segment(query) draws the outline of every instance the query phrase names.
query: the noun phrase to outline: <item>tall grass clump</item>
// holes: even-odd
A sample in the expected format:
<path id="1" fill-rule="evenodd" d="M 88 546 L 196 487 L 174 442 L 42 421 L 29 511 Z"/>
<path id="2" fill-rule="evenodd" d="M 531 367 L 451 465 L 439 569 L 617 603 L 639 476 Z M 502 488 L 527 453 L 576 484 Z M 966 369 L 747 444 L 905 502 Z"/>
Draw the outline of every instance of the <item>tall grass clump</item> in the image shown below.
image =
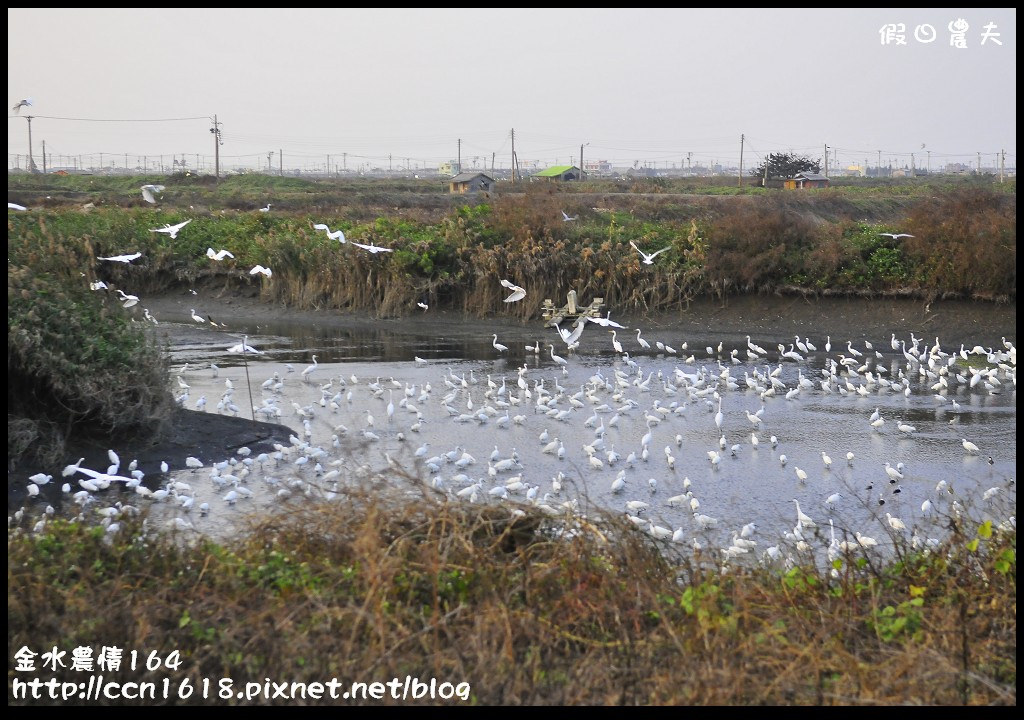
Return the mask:
<path id="1" fill-rule="evenodd" d="M 954 294 L 1004 301 L 1016 297 L 1016 208 L 1015 195 L 986 188 L 970 188 L 925 199 L 913 208 L 908 218 L 906 231 L 915 236 L 904 240 L 906 253 L 917 265 L 916 283 L 933 295 Z"/>
<path id="2" fill-rule="evenodd" d="M 77 269 L 92 267 L 93 249 L 88 241 L 70 245 L 43 233 L 42 241 L 30 243 L 9 233 L 8 302 L 8 471 L 20 463 L 53 464 L 63 457 L 66 444 L 71 438 L 140 439 L 158 432 L 172 407 L 163 353 L 115 299 L 89 289 L 90 278 Z"/>
<path id="3" fill-rule="evenodd" d="M 344 682 L 412 677 L 470 683 L 475 704 L 1015 704 L 1015 529 L 950 514 L 945 539 L 926 544 L 901 540 L 894 555 L 848 550 L 823 567 L 796 549 L 785 563 L 722 564 L 720 551 L 658 542 L 620 517 L 587 508 L 587 516 L 552 516 L 531 505 L 461 503 L 396 476 L 359 486 L 356 481 L 331 501 L 311 503 L 301 495 L 230 540 L 154 532 L 155 523 L 122 518 L 119 531 L 52 520 L 38 533 L 9 529 L 9 648 L 112 646 L 179 651 L 181 664 L 166 672 L 175 688 L 187 677 L 194 688 L 205 678 L 231 677 L 238 684 L 272 678 L 304 683 L 337 677 Z M 188 704 L 251 704 L 268 700 L 202 700 L 196 692 Z M 113 682 L 139 679 L 124 667 L 104 675 Z M 57 680 L 73 681 L 77 673 L 59 667 Z M 384 703 L 410 703 L 385 696 Z"/>

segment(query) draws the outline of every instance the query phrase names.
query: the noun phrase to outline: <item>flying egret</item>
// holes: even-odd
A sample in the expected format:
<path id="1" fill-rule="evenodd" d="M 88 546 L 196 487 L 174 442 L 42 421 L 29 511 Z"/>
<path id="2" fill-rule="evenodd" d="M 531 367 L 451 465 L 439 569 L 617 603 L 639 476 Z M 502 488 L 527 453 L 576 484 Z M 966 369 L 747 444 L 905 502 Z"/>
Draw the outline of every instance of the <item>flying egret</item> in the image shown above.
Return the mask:
<path id="1" fill-rule="evenodd" d="M 96 259 L 117 262 L 121 262 L 126 264 L 142 256 L 142 252 L 137 252 L 133 254 L 130 254 L 106 257 L 98 257 Z"/>
<path id="2" fill-rule="evenodd" d="M 574 221 L 578 219 L 578 215 L 573 216 L 569 216 L 564 210 L 562 211 L 563 221 L 569 222 L 567 221 Z"/>
<path id="3" fill-rule="evenodd" d="M 268 278 L 272 277 L 272 270 L 259 264 L 258 264 L 250 270 L 250 275 L 254 275 L 258 273 L 262 274 Z"/>
<path id="4" fill-rule="evenodd" d="M 353 242 L 351 243 L 355 246 L 366 250 L 373 254 L 385 252 L 393 252 L 392 248 L 386 248 L 374 245 L 371 241 L 370 245 Z"/>
<path id="5" fill-rule="evenodd" d="M 332 232 L 327 224 L 318 223 L 313 225 L 314 230 L 321 230 L 325 231 L 329 239 L 338 240 L 340 244 L 344 244 L 347 242 L 343 231 L 340 229 Z"/>
<path id="6" fill-rule="evenodd" d="M 192 220 L 190 219 L 175 225 L 165 224 L 163 228 L 150 229 L 150 232 L 156 232 L 167 233 L 170 238 L 172 239 L 176 238 L 177 234 L 185 225 L 189 224 Z"/>
<path id="7" fill-rule="evenodd" d="M 231 257 L 233 260 L 235 257 L 231 252 L 225 249 L 222 249 L 218 251 L 214 251 L 212 248 L 208 248 L 206 253 L 207 257 L 216 261 L 222 261 L 226 257 Z"/>
<path id="8" fill-rule="evenodd" d="M 884 236 L 888 236 L 895 240 L 904 237 L 916 237 L 912 235 L 905 233 L 896 233 L 882 232 L 877 235 Z"/>
<path id="9" fill-rule="evenodd" d="M 33 105 L 33 99 L 30 97 L 21 100 L 12 107 L 12 111 L 18 114 L 21 107 L 29 107 Z"/>
<path id="10" fill-rule="evenodd" d="M 630 245 L 641 255 L 643 264 L 652 265 L 654 264 L 654 258 L 663 252 L 667 251 L 670 247 L 666 247 L 649 254 L 641 250 L 630 240 Z"/>
<path id="11" fill-rule="evenodd" d="M 27 209 L 26 207 L 15 203 L 9 202 L 8 207 L 9 210 L 26 211 Z"/>
<path id="12" fill-rule="evenodd" d="M 227 352 L 235 354 L 242 354 L 246 353 L 259 354 L 263 354 L 263 351 L 260 351 L 247 344 L 247 335 L 243 335 L 243 342 L 228 348 Z"/>
<path id="13" fill-rule="evenodd" d="M 134 295 L 126 294 L 118 288 L 117 291 L 121 296 L 122 301 L 123 300 L 123 308 L 129 308 L 135 305 L 139 302 L 139 298 Z"/>
<path id="14" fill-rule="evenodd" d="M 421 302 L 417 302 L 417 306 L 419 307 L 425 312 L 427 311 L 429 307 L 427 303 Z"/>
<path id="15" fill-rule="evenodd" d="M 509 303 L 516 302 L 523 299 L 525 297 L 526 293 L 525 289 L 512 283 L 506 279 L 502 279 L 500 282 L 502 286 L 512 291 L 512 292 L 503 302 Z"/>
<path id="16" fill-rule="evenodd" d="M 157 201 L 153 193 L 162 193 L 166 187 L 162 185 L 147 184 L 140 187 L 144 200 L 149 203 L 155 204 Z"/>

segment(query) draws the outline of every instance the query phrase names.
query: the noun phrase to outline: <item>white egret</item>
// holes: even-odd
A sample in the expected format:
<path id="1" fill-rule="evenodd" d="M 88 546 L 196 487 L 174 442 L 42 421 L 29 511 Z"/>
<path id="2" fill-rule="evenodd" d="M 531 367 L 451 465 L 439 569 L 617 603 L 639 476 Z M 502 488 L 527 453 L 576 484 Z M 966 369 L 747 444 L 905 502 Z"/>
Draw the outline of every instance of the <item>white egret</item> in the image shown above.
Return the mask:
<path id="1" fill-rule="evenodd" d="M 12 107 L 12 111 L 17 114 L 20 112 L 20 107 L 29 107 L 33 105 L 33 99 L 30 97 L 21 100 Z"/>
<path id="2" fill-rule="evenodd" d="M 206 320 L 202 317 L 197 314 L 194 308 L 190 308 L 191 316 L 194 321 L 201 324 L 205 324 Z"/>
<path id="3" fill-rule="evenodd" d="M 973 455 L 977 455 L 979 452 L 979 448 L 975 443 L 971 442 L 964 438 L 962 441 L 962 445 L 966 452 Z"/>
<path id="4" fill-rule="evenodd" d="M 150 232 L 157 232 L 166 233 L 171 239 L 175 239 L 177 234 L 185 225 L 189 224 L 192 220 L 190 219 L 175 225 L 165 224 L 164 228 L 150 229 Z"/>
<path id="5" fill-rule="evenodd" d="M 212 247 L 209 247 L 206 253 L 207 257 L 216 261 L 222 261 L 225 257 L 236 258 L 229 250 L 223 249 L 215 252 Z"/>
<path id="6" fill-rule="evenodd" d="M 258 264 L 250 270 L 250 275 L 254 275 L 258 273 L 262 274 L 268 278 L 272 277 L 272 270 L 259 264 Z"/>
<path id="7" fill-rule="evenodd" d="M 137 253 L 105 257 L 98 257 L 96 259 L 117 262 L 121 262 L 126 264 L 142 256 L 142 252 L 135 252 Z"/>
<path id="8" fill-rule="evenodd" d="M 353 245 L 362 249 L 366 250 L 372 254 L 376 254 L 384 252 L 393 252 L 394 249 L 377 246 L 372 243 L 368 244 L 364 244 L 352 242 Z"/>
<path id="9" fill-rule="evenodd" d="M 641 250 L 630 240 L 630 245 L 641 255 L 643 264 L 652 265 L 654 264 L 654 258 L 671 248 L 669 246 L 661 249 L 649 254 Z"/>
<path id="10" fill-rule="evenodd" d="M 500 284 L 504 287 L 512 291 L 512 293 L 503 301 L 507 303 L 517 302 L 525 297 L 526 293 L 525 289 L 517 285 L 516 285 L 505 279 L 501 279 Z"/>
<path id="11" fill-rule="evenodd" d="M 157 201 L 153 193 L 162 193 L 166 187 L 162 185 L 147 184 L 140 187 L 144 200 L 149 203 L 155 204 Z"/>
<path id="12" fill-rule="evenodd" d="M 313 225 L 314 230 L 324 230 L 330 240 L 338 240 L 340 244 L 344 244 L 347 242 L 343 231 L 341 230 L 331 231 L 327 224 L 319 223 Z"/>
<path id="13" fill-rule="evenodd" d="M 904 237 L 909 237 L 913 238 L 914 236 L 910 234 L 904 233 L 898 233 L 882 232 L 877 235 L 884 236 L 888 236 L 895 240 Z"/>
<path id="14" fill-rule="evenodd" d="M 507 346 L 497 342 L 497 335 L 493 334 L 492 346 L 500 352 L 504 352 L 508 350 Z"/>
<path id="15" fill-rule="evenodd" d="M 574 216 L 569 216 L 564 210 L 560 212 L 562 212 L 563 220 L 564 222 L 574 221 L 578 219 L 578 214 Z"/>

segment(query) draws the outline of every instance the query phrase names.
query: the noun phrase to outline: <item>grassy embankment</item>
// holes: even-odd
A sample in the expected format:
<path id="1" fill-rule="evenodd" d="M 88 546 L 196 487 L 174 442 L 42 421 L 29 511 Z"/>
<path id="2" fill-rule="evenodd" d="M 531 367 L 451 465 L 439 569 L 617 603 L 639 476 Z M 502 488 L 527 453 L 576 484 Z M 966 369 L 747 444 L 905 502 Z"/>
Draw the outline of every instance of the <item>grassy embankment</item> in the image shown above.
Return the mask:
<path id="1" fill-rule="evenodd" d="M 140 178 L 57 177 L 56 182 L 101 189 L 67 190 L 43 203 L 44 211 L 9 216 L 9 235 L 20 241 L 81 245 L 84 239 L 98 255 L 142 250 L 144 257 L 130 267 L 91 266 L 87 269 L 137 295 L 207 280 L 258 290 L 264 300 L 299 307 L 370 311 L 385 316 L 415 313 L 415 302 L 482 315 L 505 313 L 525 319 L 538 316 L 543 298 L 561 299 L 573 287 L 582 299 L 600 297 L 623 313 L 672 312 L 694 297 L 771 292 L 890 294 L 1010 301 L 1015 298 L 1015 197 L 1012 187 L 978 183 L 840 187 L 807 193 L 767 191 L 732 197 L 716 197 L 717 185 L 708 186 L 704 197 L 668 192 L 691 189 L 684 183 L 633 182 L 636 189 L 654 193 L 621 192 L 615 183 L 582 183 L 585 194 L 565 192 L 562 186 L 530 184 L 523 193 L 501 192 L 492 197 L 453 198 L 440 192 L 439 183 L 330 182 L 242 175 L 213 186 L 209 178 L 169 178 L 159 210 L 146 205 L 136 191 Z M 331 241 L 311 227 L 316 221 L 344 230 L 349 239 L 394 248 L 394 253 L 374 255 Z M 504 304 L 500 276 L 529 288 L 527 299 L 510 307 Z M 654 266 L 643 266 L 629 242 L 649 251 L 670 246 Z M 149 229 L 193 218 L 175 241 Z M 207 247 L 231 249 L 236 260 L 216 264 L 205 257 Z M 88 214 L 69 208 L 67 194 L 98 204 Z M 271 281 L 247 275 L 257 262 L 275 271 Z M 885 231 L 909 232 L 916 237 L 896 240 L 878 234 Z M 248 212 L 274 199 L 271 213 Z M 16 178 L 27 195 L 35 178 Z M 576 222 L 562 222 L 561 210 L 580 215 Z"/>
<path id="2" fill-rule="evenodd" d="M 218 678 L 231 678 L 240 692 L 245 682 L 388 681 L 393 677 L 471 683 L 471 702 L 483 704 L 1015 704 L 1016 654 L 1015 531 L 954 513 L 943 518 L 949 538 L 938 547 L 918 550 L 901 534 L 889 560 L 858 548 L 833 559 L 830 571 L 816 569 L 809 553 L 782 548 L 798 557 L 795 565 L 717 567 L 721 556 L 654 541 L 622 520 L 595 512 L 584 522 L 548 517 L 529 505 L 517 520 L 503 507 L 447 502 L 425 489 L 421 500 L 394 492 L 404 479 L 392 477 L 330 503 L 301 504 L 267 519 L 229 542 L 141 534 L 139 522 L 122 518 L 117 534 L 87 525 L 53 521 L 38 535 L 9 534 L 9 650 L 115 646 L 165 658 L 174 649 L 181 664 L 172 670 L 106 672 L 107 681 L 187 679 L 193 688 L 210 678 L 211 700 L 192 695 L 191 704 L 268 703 L 217 698 Z M 811 539 L 820 563 L 828 539 Z M 81 674 L 62 668 L 58 679 L 78 682 Z"/>

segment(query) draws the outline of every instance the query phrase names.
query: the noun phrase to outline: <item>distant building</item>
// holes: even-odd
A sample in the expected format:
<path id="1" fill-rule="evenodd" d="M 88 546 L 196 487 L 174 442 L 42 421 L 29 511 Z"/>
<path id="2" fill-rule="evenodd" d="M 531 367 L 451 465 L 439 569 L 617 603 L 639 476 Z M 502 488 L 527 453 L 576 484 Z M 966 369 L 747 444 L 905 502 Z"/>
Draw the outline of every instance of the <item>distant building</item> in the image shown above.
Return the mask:
<path id="1" fill-rule="evenodd" d="M 450 162 L 441 163 L 438 168 L 438 174 L 443 176 L 446 175 L 453 176 L 458 175 L 461 171 L 460 163 L 456 161 L 448 161 Z"/>
<path id="2" fill-rule="evenodd" d="M 829 178 L 821 174 L 806 172 L 799 172 L 792 178 L 786 180 L 784 185 L 785 189 L 827 188 L 829 184 Z"/>
<path id="3" fill-rule="evenodd" d="M 486 174 L 481 172 L 465 172 L 452 177 L 450 181 L 450 192 L 460 194 L 481 192 L 479 191 L 489 192 L 493 190 L 495 182 L 493 178 Z"/>
<path id="4" fill-rule="evenodd" d="M 533 174 L 531 178 L 566 181 L 580 180 L 582 174 L 579 167 L 573 165 L 569 166 L 554 166 Z"/>
<path id="5" fill-rule="evenodd" d="M 587 161 L 585 164 L 585 171 L 591 173 L 608 173 L 612 172 L 612 166 L 610 162 L 605 160 L 601 160 L 597 161 Z"/>

